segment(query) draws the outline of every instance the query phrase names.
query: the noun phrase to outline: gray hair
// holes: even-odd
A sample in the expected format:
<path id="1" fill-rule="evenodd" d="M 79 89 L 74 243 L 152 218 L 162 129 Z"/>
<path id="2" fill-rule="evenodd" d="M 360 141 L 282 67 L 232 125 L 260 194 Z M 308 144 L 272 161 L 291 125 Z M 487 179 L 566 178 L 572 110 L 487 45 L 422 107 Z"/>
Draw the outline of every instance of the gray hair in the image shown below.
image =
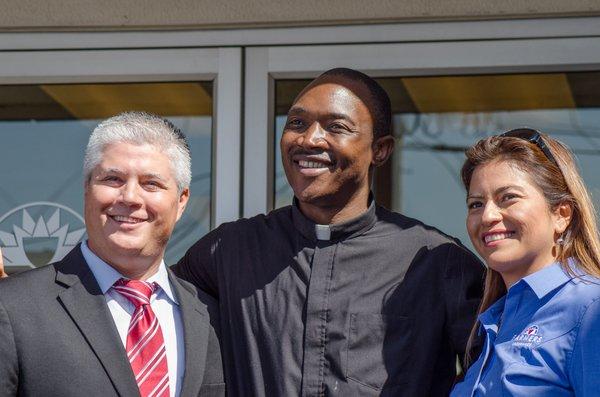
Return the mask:
<path id="1" fill-rule="evenodd" d="M 83 164 L 84 180 L 86 184 L 90 181 L 92 171 L 102 160 L 103 152 L 108 145 L 120 142 L 125 142 L 137 145 L 149 144 L 154 146 L 167 156 L 170 160 L 173 174 L 175 178 L 179 193 L 190 186 L 191 178 L 191 159 L 189 147 L 184 134 L 168 120 L 153 114 L 138 111 L 121 113 L 102 122 L 95 128 L 90 136 L 86 150 Z"/>

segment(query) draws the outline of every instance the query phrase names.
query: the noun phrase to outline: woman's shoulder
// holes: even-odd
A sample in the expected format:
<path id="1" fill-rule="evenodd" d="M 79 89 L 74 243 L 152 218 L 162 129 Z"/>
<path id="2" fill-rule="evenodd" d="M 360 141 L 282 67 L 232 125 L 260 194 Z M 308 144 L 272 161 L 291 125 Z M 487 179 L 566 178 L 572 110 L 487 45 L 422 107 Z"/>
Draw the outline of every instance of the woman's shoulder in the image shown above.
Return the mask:
<path id="1" fill-rule="evenodd" d="M 581 309 L 585 311 L 589 305 L 600 299 L 600 278 L 588 274 L 584 274 L 573 278 L 570 283 L 572 285 L 570 297 L 568 298 L 578 305 Z"/>
<path id="2" fill-rule="evenodd" d="M 569 266 L 554 266 L 551 272 L 546 272 L 544 283 L 538 283 L 535 290 L 537 297 L 535 305 L 540 305 L 532 319 L 540 322 L 551 322 L 558 333 L 559 328 L 565 332 L 576 328 L 591 305 L 600 299 L 600 278 L 590 275 L 580 267 L 576 266 L 570 261 Z M 552 279 L 552 282 L 545 279 Z"/>
<path id="3" fill-rule="evenodd" d="M 600 300 L 600 278 L 586 273 L 581 270 L 576 273 L 571 275 L 572 277 L 556 294 L 549 302 L 556 309 L 560 309 L 568 317 L 572 317 L 573 322 L 578 323 L 591 305 Z"/>
<path id="4" fill-rule="evenodd" d="M 584 305 L 599 298 L 600 298 L 600 276 L 591 274 L 572 259 L 570 259 L 566 268 L 571 277 L 568 287 L 570 291 L 570 298 L 579 303 Z"/>

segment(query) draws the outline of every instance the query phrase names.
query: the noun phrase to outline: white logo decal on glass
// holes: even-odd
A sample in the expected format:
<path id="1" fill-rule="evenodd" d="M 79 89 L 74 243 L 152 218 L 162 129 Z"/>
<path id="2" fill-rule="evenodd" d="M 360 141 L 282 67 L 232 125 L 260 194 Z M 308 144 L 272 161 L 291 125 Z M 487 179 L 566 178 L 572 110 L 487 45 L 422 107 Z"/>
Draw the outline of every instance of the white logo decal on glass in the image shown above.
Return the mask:
<path id="1" fill-rule="evenodd" d="M 32 202 L 12 209 L 0 217 L 0 239 L 5 266 L 37 267 L 60 260 L 82 240 L 86 230 L 84 220 L 78 213 L 66 206 L 57 203 L 47 202 Z"/>

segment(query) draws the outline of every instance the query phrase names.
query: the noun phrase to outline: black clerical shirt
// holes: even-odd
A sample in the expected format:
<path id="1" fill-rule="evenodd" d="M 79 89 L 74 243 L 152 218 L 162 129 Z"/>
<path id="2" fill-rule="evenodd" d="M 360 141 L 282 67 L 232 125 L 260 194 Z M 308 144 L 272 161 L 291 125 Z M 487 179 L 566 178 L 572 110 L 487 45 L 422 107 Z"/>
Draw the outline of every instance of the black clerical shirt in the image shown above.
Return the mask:
<path id="1" fill-rule="evenodd" d="M 454 240 L 416 220 L 391 212 L 372 203 L 367 211 L 357 218 L 338 225 L 320 226 L 306 218 L 295 205 L 276 210 L 271 213 L 222 225 L 197 242 L 174 268 L 179 275 L 219 299 L 222 345 L 228 392 L 231 396 L 369 396 L 374 395 L 415 396 L 446 396 L 455 378 L 456 355 L 462 355 L 481 295 L 483 267 L 476 257 Z"/>

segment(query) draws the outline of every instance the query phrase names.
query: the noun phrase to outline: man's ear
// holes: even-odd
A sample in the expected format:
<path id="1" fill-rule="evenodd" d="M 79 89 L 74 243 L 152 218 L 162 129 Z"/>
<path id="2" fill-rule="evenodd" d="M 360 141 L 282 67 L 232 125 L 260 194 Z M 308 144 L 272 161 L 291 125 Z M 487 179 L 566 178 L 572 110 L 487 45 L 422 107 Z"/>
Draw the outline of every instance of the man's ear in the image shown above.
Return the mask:
<path id="1" fill-rule="evenodd" d="M 185 188 L 180 194 L 179 196 L 178 203 L 177 221 L 180 219 L 185 209 L 188 202 L 190 196 L 190 192 L 189 188 Z"/>
<path id="2" fill-rule="evenodd" d="M 377 167 L 385 163 L 392 153 L 394 148 L 395 142 L 395 138 L 391 135 L 386 135 L 375 139 L 373 146 L 373 155 L 372 164 Z"/>

